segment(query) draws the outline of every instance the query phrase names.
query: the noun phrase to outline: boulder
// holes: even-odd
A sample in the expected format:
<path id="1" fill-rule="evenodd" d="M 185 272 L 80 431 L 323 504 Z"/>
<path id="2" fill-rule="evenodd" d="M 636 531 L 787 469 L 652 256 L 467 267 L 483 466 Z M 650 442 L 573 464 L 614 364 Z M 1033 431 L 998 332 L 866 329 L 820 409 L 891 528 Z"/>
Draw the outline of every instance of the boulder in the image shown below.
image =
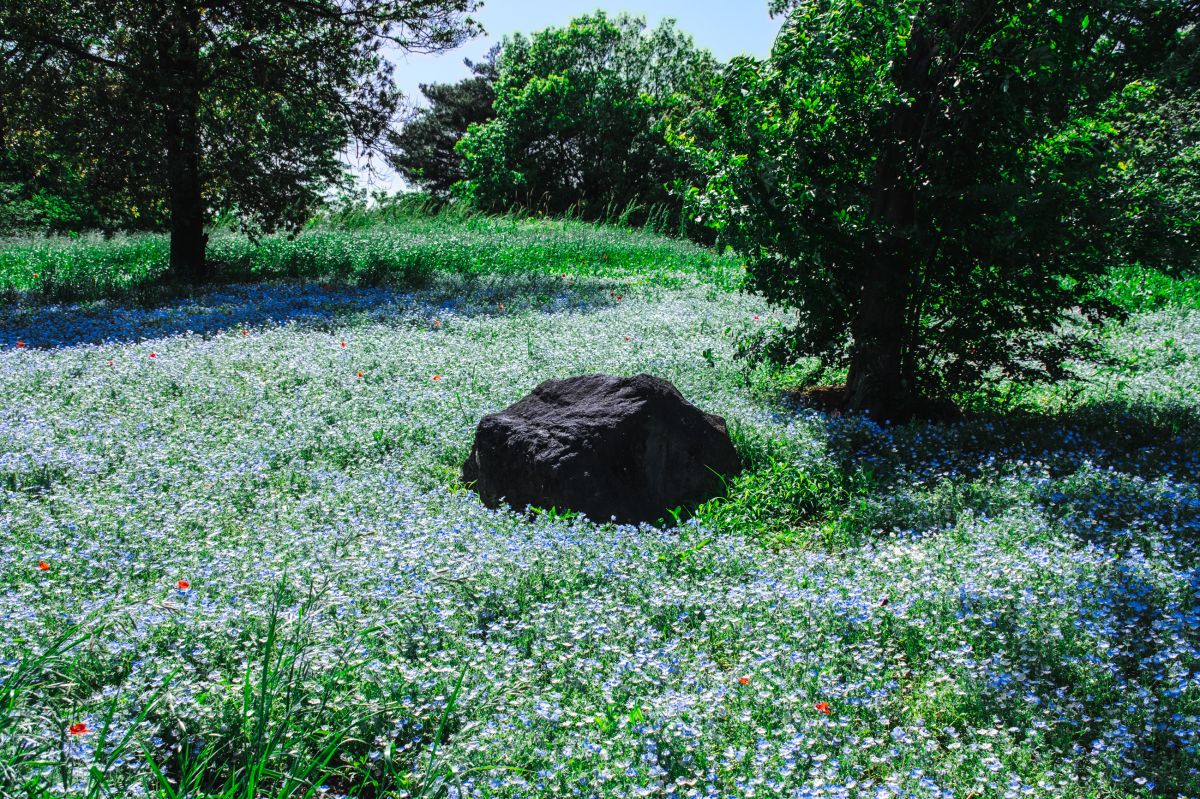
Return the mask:
<path id="1" fill-rule="evenodd" d="M 614 518 L 621 523 L 656 522 L 677 507 L 691 508 L 723 492 L 722 477 L 738 473 L 741 464 L 721 417 L 705 413 L 687 401 L 670 382 L 643 373 L 630 378 L 593 375 L 544 382 L 528 396 L 504 410 L 484 417 L 477 428 L 474 444 L 462 471 L 462 480 L 474 488 L 488 507 L 497 507 L 503 502 L 518 510 L 531 506 L 578 512 L 599 523 Z"/>

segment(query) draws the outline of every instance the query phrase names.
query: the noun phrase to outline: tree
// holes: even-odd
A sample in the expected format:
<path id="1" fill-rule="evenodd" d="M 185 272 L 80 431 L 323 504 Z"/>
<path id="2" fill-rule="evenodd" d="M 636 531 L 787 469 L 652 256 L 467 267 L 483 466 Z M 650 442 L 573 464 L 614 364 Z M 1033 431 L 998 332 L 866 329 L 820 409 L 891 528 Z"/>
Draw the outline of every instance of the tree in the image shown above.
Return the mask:
<path id="1" fill-rule="evenodd" d="M 91 63 L 50 58 L 48 53 L 24 53 L 11 45 L 0 44 L 0 123 L 0 229 L 54 232 L 87 229 L 151 229 L 165 220 L 147 169 L 135 175 L 124 168 L 139 154 L 116 120 L 134 116 L 139 99 L 129 87 L 113 82 Z"/>
<path id="2" fill-rule="evenodd" d="M 1055 379 L 1084 342 L 1062 324 L 1071 313 L 1095 316 L 1106 311 L 1096 292 L 1096 277 L 1122 259 L 1170 257 L 1159 236 L 1140 235 L 1136 196 L 1121 179 L 1137 147 L 1122 121 L 1183 85 L 1195 86 L 1197 4 L 1188 0 L 958 0 L 774 0 L 773 11 L 789 14 L 768 63 L 738 58 L 725 70 L 715 104 L 675 137 L 711 178 L 691 193 L 698 211 L 748 258 L 752 288 L 797 312 L 798 324 L 771 348 L 776 357 L 820 356 L 829 364 L 847 367 L 847 406 L 880 418 L 905 417 L 917 395 L 949 395 L 996 373 Z"/>
<path id="3" fill-rule="evenodd" d="M 438 51 L 455 46 L 476 29 L 463 15 L 473 10 L 476 0 L 23 0 L 0 7 L 0 47 L 28 62 L 56 65 L 72 90 L 43 112 L 53 118 L 64 106 L 90 119 L 82 131 L 99 137 L 114 129 L 124 147 L 110 156 L 123 158 L 121 172 L 140 175 L 164 194 L 171 234 L 170 270 L 178 277 L 199 281 L 207 278 L 205 224 L 214 208 L 234 210 L 248 229 L 294 226 L 303 222 L 327 185 L 344 173 L 340 155 L 352 141 L 369 152 L 385 145 L 400 98 L 382 49 L 387 43 L 407 50 Z M 108 85 L 128 102 L 87 105 L 88 89 Z M 4 87 L 4 97 L 40 88 L 28 82 Z"/>
<path id="4" fill-rule="evenodd" d="M 650 32 L 643 19 L 622 15 L 611 18 L 601 12 L 574 19 L 566 28 L 549 28 L 528 38 L 519 35 L 506 42 L 499 61 L 500 74 L 496 84 L 495 119 L 472 126 L 458 145 L 468 178 L 461 190 L 476 203 L 488 209 L 526 208 L 558 213 L 573 210 L 590 219 L 630 206 L 676 205 L 666 185 L 691 174 L 679 153 L 664 140 L 666 118 L 702 99 L 717 65 L 708 51 L 700 50 L 668 20 Z"/>
<path id="5" fill-rule="evenodd" d="M 492 47 L 481 62 L 463 61 L 473 75 L 456 83 L 422 84 L 420 88 L 429 104 L 415 115 L 394 138 L 396 152 L 390 159 L 390 164 L 408 180 L 441 199 L 448 198 L 453 185 L 466 178 L 461 155 L 454 149 L 471 125 L 484 123 L 494 117 L 495 83 L 499 75 L 498 60 L 502 45 Z"/>

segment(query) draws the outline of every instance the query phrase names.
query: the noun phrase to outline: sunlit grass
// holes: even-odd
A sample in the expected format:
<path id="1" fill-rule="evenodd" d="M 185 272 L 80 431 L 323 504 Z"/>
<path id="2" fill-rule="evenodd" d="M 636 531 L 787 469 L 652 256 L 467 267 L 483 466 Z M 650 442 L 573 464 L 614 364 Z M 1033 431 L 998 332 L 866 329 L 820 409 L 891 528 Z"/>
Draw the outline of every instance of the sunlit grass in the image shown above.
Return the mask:
<path id="1" fill-rule="evenodd" d="M 646 232 L 594 225 L 576 221 L 417 213 L 366 218 L 352 227 L 332 221 L 316 224 L 295 235 L 277 234 L 254 239 L 230 232 L 214 232 L 207 251 L 219 282 L 290 278 L 354 285 L 391 285 L 420 288 L 439 275 L 565 274 L 609 278 L 634 278 L 663 285 L 676 285 L 699 277 L 715 285 L 728 287 L 741 278 L 737 262 L 685 241 L 666 238 Z M 27 294 L 53 299 L 119 298 L 151 292 L 166 278 L 170 244 L 166 236 L 145 234 L 104 237 L 0 239 L 0 293 L 16 296 Z"/>

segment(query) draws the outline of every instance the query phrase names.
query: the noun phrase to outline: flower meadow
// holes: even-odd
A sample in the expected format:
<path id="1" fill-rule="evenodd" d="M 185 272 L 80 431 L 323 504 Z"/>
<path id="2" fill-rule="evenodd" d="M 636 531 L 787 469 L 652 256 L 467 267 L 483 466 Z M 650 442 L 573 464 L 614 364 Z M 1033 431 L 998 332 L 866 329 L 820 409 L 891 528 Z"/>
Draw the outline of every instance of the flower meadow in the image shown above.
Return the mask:
<path id="1" fill-rule="evenodd" d="M 7 797 L 829 797 L 1200 797 L 1200 410 L 1200 309 L 1170 302 L 1105 332 L 1112 361 L 1055 390 L 1016 388 L 1019 400 L 956 423 L 882 428 L 862 418 L 833 418 L 791 403 L 773 375 L 734 360 L 734 335 L 782 320 L 757 299 L 673 270 L 671 281 L 645 279 L 663 264 L 598 274 L 563 261 L 537 274 L 435 274 L 420 286 L 237 283 L 156 304 L 24 302 L 0 308 L 0 795 Z M 479 417 L 519 399 L 542 380 L 598 371 L 663 375 L 703 409 L 724 415 L 749 470 L 680 526 L 621 526 L 557 512 L 490 512 L 456 479 Z"/>

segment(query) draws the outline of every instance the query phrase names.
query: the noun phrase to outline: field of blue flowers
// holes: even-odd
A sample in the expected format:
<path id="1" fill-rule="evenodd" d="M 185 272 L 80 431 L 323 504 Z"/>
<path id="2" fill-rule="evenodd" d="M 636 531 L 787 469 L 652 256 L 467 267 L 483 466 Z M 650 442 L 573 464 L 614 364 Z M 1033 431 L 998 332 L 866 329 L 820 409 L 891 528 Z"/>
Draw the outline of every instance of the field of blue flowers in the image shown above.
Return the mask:
<path id="1" fill-rule="evenodd" d="M 1148 301 L 1104 336 L 1112 361 L 1052 390 L 1016 387 L 969 421 L 883 429 L 863 419 L 831 417 L 790 405 L 775 376 L 733 360 L 733 335 L 782 318 L 755 298 L 715 285 L 703 270 L 654 281 L 655 263 L 597 274 L 565 260 L 537 273 L 434 273 L 420 287 L 273 282 L 232 284 L 158 303 L 22 301 L 0 308 L 0 792 L 7 797 L 719 797 L 1200 797 L 1200 311 L 1193 303 Z M 751 470 L 719 501 L 677 529 L 596 524 L 566 515 L 489 512 L 456 479 L 479 417 L 517 400 L 544 379 L 596 372 L 660 374 L 702 408 L 725 416 Z"/>

